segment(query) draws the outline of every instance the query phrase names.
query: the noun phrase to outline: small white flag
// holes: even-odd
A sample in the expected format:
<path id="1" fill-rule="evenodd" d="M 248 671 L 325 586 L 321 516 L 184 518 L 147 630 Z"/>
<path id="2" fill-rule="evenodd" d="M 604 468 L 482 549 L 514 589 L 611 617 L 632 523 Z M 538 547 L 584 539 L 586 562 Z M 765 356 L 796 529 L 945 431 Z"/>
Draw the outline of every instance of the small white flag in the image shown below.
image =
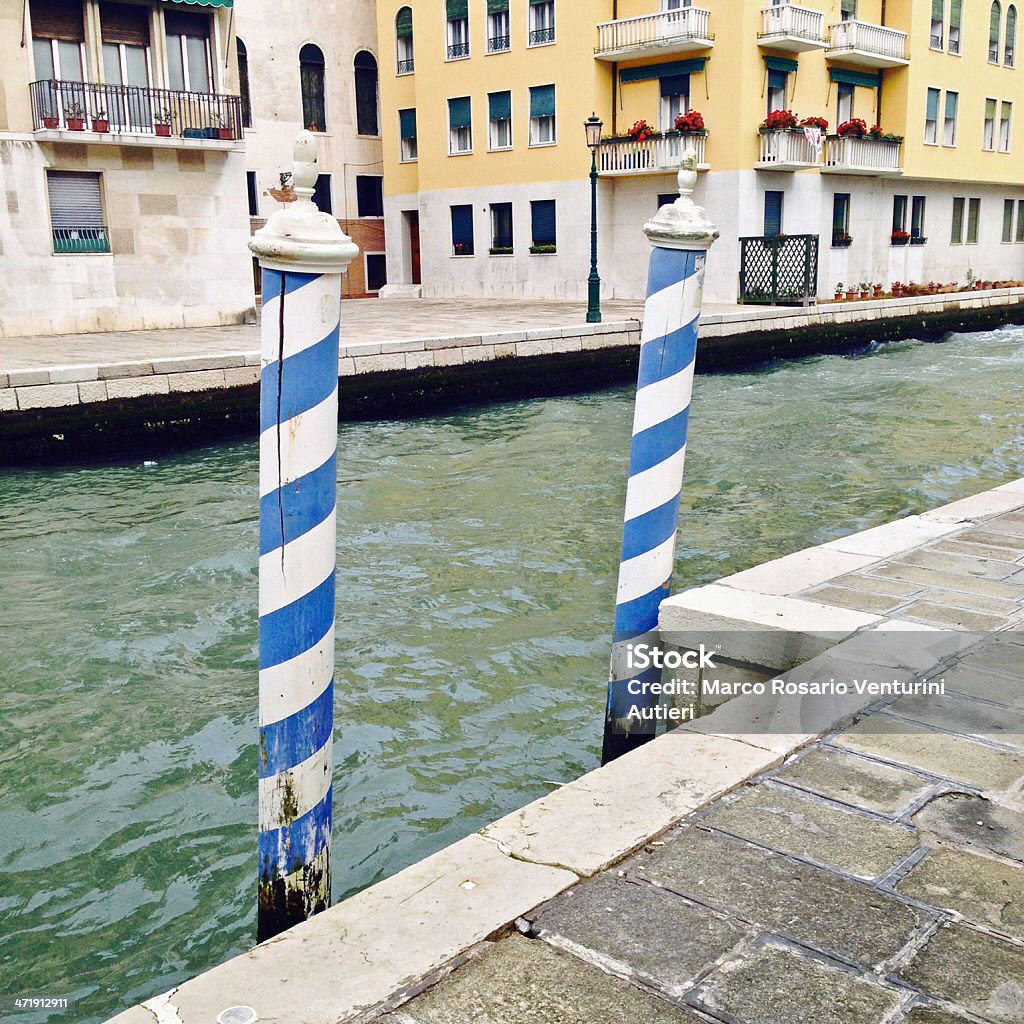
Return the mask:
<path id="1" fill-rule="evenodd" d="M 816 127 L 804 127 L 803 131 L 806 139 L 810 145 L 814 148 L 816 154 L 820 152 L 822 141 L 822 133 L 820 128 Z"/>

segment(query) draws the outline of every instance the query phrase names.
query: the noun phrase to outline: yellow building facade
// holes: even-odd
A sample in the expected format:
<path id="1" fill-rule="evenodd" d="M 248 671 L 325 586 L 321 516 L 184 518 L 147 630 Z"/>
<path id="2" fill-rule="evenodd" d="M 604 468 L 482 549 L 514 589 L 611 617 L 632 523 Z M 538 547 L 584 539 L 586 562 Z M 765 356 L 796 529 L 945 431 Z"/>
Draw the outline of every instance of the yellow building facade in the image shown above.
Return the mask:
<path id="1" fill-rule="evenodd" d="M 675 190 L 674 170 L 684 149 L 695 148 L 702 171 L 696 193 L 722 231 L 708 268 L 706 297 L 712 301 L 792 301 L 830 295 L 837 283 L 1021 278 L 1024 274 L 1024 167 L 1017 118 L 1024 110 L 1024 82 L 1018 69 L 1018 6 L 1005 0 L 815 0 L 801 4 L 668 0 L 381 0 L 377 3 L 390 294 L 584 298 L 588 268 L 590 160 L 582 124 L 594 111 L 604 124 L 598 153 L 601 268 L 605 297 L 637 298 L 643 294 L 647 246 L 640 227 Z M 785 294 L 765 294 L 764 272 L 775 260 L 785 264 Z"/>

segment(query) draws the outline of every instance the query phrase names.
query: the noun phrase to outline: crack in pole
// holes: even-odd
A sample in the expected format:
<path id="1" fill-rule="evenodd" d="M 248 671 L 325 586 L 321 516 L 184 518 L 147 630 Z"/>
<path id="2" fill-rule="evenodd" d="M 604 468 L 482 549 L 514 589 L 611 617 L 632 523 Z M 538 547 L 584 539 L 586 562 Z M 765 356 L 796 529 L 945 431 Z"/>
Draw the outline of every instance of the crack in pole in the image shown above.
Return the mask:
<path id="1" fill-rule="evenodd" d="M 285 572 L 285 540 L 283 494 L 283 484 L 281 438 L 281 417 L 283 382 L 285 310 L 285 303 L 287 272 L 282 270 L 278 325 L 279 334 L 278 345 L 278 359 L 279 367 L 277 387 L 276 424 L 277 454 L 279 520 L 281 541 L 281 563 L 282 577 Z"/>

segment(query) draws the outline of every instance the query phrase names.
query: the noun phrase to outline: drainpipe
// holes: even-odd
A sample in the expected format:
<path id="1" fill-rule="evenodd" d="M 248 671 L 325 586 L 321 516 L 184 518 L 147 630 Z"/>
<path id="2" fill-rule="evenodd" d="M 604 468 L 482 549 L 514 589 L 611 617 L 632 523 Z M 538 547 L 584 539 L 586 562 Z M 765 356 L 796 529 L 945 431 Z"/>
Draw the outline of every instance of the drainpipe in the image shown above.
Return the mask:
<path id="1" fill-rule="evenodd" d="M 336 463 L 341 277 L 358 251 L 333 216 L 318 211 L 311 199 L 318 174 L 315 136 L 303 130 L 295 143 L 292 183 L 297 199 L 275 213 L 248 243 L 260 261 L 263 293 L 259 453 L 259 866 L 257 940 L 264 941 L 323 910 L 330 904 L 330 884 L 336 528 Z"/>

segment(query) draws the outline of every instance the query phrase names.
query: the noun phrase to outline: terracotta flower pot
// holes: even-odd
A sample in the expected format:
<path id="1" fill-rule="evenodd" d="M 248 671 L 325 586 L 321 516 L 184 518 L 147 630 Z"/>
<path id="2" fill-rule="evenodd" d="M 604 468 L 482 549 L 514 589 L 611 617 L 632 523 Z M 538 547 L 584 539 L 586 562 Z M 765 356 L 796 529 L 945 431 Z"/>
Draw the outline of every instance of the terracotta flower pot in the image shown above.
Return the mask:
<path id="1" fill-rule="evenodd" d="M 67 117 L 67 128 L 71 131 L 83 131 L 85 127 L 85 123 L 84 118 L 76 117 Z"/>
<path id="2" fill-rule="evenodd" d="M 160 137 L 170 137 L 171 131 L 171 125 L 168 123 L 157 123 L 155 126 L 155 134 Z"/>
<path id="3" fill-rule="evenodd" d="M 109 121 L 104 118 L 94 118 L 92 121 L 92 131 L 99 133 L 105 133 L 109 131 Z"/>
<path id="4" fill-rule="evenodd" d="M 56 129 L 59 125 L 59 119 L 54 116 L 44 116 L 42 120 L 44 128 L 49 129 Z"/>

